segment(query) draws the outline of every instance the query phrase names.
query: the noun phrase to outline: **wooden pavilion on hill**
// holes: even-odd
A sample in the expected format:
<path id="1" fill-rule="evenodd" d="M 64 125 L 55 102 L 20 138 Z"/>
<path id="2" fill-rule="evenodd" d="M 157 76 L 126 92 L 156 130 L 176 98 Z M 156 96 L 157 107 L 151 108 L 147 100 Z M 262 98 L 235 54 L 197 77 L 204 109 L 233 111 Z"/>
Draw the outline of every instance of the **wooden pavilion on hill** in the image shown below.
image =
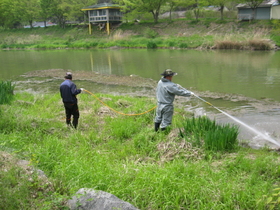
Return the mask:
<path id="1" fill-rule="evenodd" d="M 107 32 L 109 36 L 110 32 L 110 24 L 117 24 L 122 22 L 122 14 L 120 11 L 120 6 L 115 4 L 109 3 L 100 3 L 102 4 L 98 4 L 86 7 L 81 9 L 81 11 L 87 12 L 89 20 L 89 30 L 90 34 L 92 33 L 92 29 L 91 28 L 92 24 L 95 24 L 99 26 L 100 30 L 104 28 Z"/>

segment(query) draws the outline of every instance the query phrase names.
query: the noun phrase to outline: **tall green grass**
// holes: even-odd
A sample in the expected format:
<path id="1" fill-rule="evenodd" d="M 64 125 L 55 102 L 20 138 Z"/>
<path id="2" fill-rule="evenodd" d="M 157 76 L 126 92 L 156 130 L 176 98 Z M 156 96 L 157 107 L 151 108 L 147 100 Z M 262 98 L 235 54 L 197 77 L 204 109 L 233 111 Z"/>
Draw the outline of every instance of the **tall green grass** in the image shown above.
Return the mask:
<path id="1" fill-rule="evenodd" d="M 13 100 L 14 96 L 13 92 L 14 90 L 14 86 L 11 81 L 0 81 L 0 104 L 8 104 Z"/>
<path id="2" fill-rule="evenodd" d="M 10 159 L 15 162 L 9 162 L 0 160 L 1 167 L 0 174 L 1 179 L 0 186 L 0 195 L 1 193 L 0 202 L 1 200 L 0 207 L 2 209 L 10 210 L 19 209 L 67 209 L 65 205 L 65 200 L 67 199 L 67 195 L 63 196 L 59 196 L 57 192 L 58 188 L 55 183 L 51 183 L 49 180 L 45 180 L 38 176 L 38 173 L 29 167 L 29 170 L 26 170 L 16 165 L 15 158 Z M 2 158 L 1 153 L 0 156 Z M 52 195 L 56 195 L 55 197 Z"/>
<path id="3" fill-rule="evenodd" d="M 233 153 L 224 153 L 219 157 L 205 159 L 205 152 L 197 149 L 182 138 L 177 130 L 182 121 L 182 115 L 187 114 L 182 110 L 176 108 L 171 131 L 168 135 L 154 132 L 153 125 L 153 113 L 136 116 L 125 116 L 113 112 L 97 101 L 92 96 L 85 94 L 79 95 L 80 123 L 77 130 L 70 129 L 66 126 L 64 118 L 64 109 L 59 94 L 38 94 L 20 93 L 15 95 L 15 103 L 4 105 L 5 111 L 1 117 L 0 149 L 14 154 L 25 160 L 29 160 L 32 166 L 43 170 L 53 185 L 53 190 L 38 202 L 24 194 L 16 194 L 10 198 L 10 202 L 26 198 L 34 202 L 33 209 L 50 209 L 50 206 L 56 207 L 65 201 L 69 195 L 73 195 L 80 188 L 91 188 L 111 193 L 141 209 L 158 209 L 162 210 L 181 209 L 265 209 L 267 204 L 263 195 L 269 195 L 279 181 L 280 173 L 279 166 L 279 154 L 265 150 L 254 150 L 246 148 L 240 148 Z M 137 98 L 126 96 L 116 96 L 105 94 L 96 94 L 111 107 L 122 113 L 141 113 L 154 106 L 155 101 L 145 97 Z M 0 209 L 4 208 L 3 197 L 0 197 Z M 194 139 L 195 132 L 189 137 Z M 5 180 L 8 174 L 4 174 Z M 8 193 L 12 193 L 13 187 Z"/>
<path id="4" fill-rule="evenodd" d="M 215 120 L 211 120 L 205 116 L 200 117 L 196 118 L 195 117 L 186 119 L 183 123 L 183 128 L 180 132 L 181 136 L 187 139 L 192 142 L 194 146 L 203 146 L 206 150 L 217 151 L 231 151 L 235 149 L 237 145 L 238 128 L 229 124 L 223 125 L 217 124 Z"/>

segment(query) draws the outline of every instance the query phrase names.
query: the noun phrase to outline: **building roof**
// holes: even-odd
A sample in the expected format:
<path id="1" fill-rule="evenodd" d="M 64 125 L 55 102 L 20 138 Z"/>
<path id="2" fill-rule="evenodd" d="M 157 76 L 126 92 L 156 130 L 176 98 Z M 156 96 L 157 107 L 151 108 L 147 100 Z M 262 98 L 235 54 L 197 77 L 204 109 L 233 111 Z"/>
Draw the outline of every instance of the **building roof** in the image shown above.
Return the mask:
<path id="1" fill-rule="evenodd" d="M 98 4 L 82 8 L 81 10 L 84 11 L 91 10 L 106 9 L 120 9 L 120 6 L 116 4 L 106 3 L 100 3 L 102 4 Z"/>
<path id="2" fill-rule="evenodd" d="M 279 1 L 277 0 L 265 0 L 257 7 L 270 7 L 274 6 L 279 5 Z M 249 8 L 251 7 L 247 5 L 249 4 L 243 3 L 239 4 L 235 7 L 240 8 Z"/>

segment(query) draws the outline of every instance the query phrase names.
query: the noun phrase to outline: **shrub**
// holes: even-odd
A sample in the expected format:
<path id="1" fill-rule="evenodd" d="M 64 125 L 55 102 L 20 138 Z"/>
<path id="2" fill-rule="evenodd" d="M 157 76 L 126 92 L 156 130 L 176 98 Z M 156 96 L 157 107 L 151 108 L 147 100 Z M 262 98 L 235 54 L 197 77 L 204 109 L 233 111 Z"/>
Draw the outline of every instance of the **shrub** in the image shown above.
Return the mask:
<path id="1" fill-rule="evenodd" d="M 147 48 L 149 49 L 153 49 L 157 48 L 157 44 L 155 42 L 151 41 L 150 40 L 147 44 Z"/>
<path id="2" fill-rule="evenodd" d="M 215 44 L 215 48 L 218 49 L 240 49 L 238 50 L 242 49 L 243 45 L 241 42 L 226 40 L 222 41 L 217 41 Z"/>
<path id="3" fill-rule="evenodd" d="M 155 31 L 149 28 L 146 28 L 144 32 L 144 36 L 147 38 L 156 38 L 158 35 L 159 34 Z"/>
<path id="4" fill-rule="evenodd" d="M 179 46 L 179 48 L 188 48 L 188 44 L 186 43 L 180 43 Z"/>
<path id="5" fill-rule="evenodd" d="M 275 35 L 271 37 L 271 38 L 277 46 L 280 46 L 280 36 L 277 36 Z M 280 35 L 280 31 L 279 29 L 279 33 Z"/>
<path id="6" fill-rule="evenodd" d="M 167 43 L 168 47 L 175 47 L 176 46 L 176 42 L 174 41 L 168 41 Z"/>
<path id="7" fill-rule="evenodd" d="M 271 43 L 270 44 L 269 40 L 250 40 L 249 43 L 249 45 L 252 49 L 257 50 L 269 50 L 273 49 L 273 47 Z"/>

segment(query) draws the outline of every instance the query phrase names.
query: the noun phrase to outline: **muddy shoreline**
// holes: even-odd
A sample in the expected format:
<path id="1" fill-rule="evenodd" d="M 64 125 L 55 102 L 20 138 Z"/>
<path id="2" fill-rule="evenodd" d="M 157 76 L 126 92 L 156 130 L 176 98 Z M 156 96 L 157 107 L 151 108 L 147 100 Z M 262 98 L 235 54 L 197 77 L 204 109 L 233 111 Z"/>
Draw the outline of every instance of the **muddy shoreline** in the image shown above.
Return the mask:
<path id="1" fill-rule="evenodd" d="M 228 114 L 245 121 L 250 125 L 258 129 L 263 133 L 267 133 L 275 139 L 280 139 L 280 135 L 278 117 L 280 114 L 280 102 L 265 98 L 259 100 L 235 94 L 230 94 L 216 93 L 208 91 L 200 91 L 192 90 L 197 96 L 214 105 L 212 106 L 195 97 L 180 97 L 176 96 L 174 103 L 175 107 L 182 108 L 191 115 L 196 116 L 206 115 L 220 123 L 236 123 L 215 108 L 222 110 Z M 133 97 L 147 97 L 151 98 L 151 105 L 156 105 L 156 97 L 155 93 L 157 81 L 148 78 L 144 78 L 136 75 L 124 76 L 111 75 L 101 74 L 97 72 L 79 71 L 72 71 L 74 81 L 78 88 L 84 88 L 94 94 L 98 93 L 114 95 L 125 95 Z M 29 72 L 19 76 L 16 80 L 15 85 L 16 85 L 15 92 L 27 91 L 35 94 L 54 93 L 59 93 L 59 86 L 64 79 L 65 73 L 71 70 L 59 69 L 50 69 L 48 70 L 41 70 Z M 241 130 L 239 139 L 249 139 L 249 146 L 255 148 L 260 148 L 269 143 L 265 140 L 261 139 L 255 134 L 243 129 L 241 125 Z M 276 145 L 271 145 L 272 148 Z"/>
<path id="2" fill-rule="evenodd" d="M 72 71 L 73 76 L 73 80 L 77 85 L 78 87 L 82 87 L 91 91 L 117 95 L 129 95 L 139 97 L 150 97 L 155 98 L 155 90 L 158 81 L 148 78 L 144 78 L 136 75 L 124 76 L 111 75 L 101 74 L 97 72 L 81 71 Z M 68 70 L 62 69 L 50 69 L 46 70 L 40 70 L 28 72 L 20 76 L 16 82 L 17 90 L 32 90 L 36 92 L 57 92 L 58 85 L 65 79 L 63 77 Z M 215 107 L 214 101 L 227 101 L 233 103 L 242 103 L 249 107 L 259 112 L 263 112 L 280 108 L 280 102 L 267 98 L 260 100 L 243 96 L 242 95 L 232 94 L 216 93 L 208 91 L 201 92 L 201 91 L 192 90 L 198 96 L 206 100 L 210 100 Z M 175 97 L 175 103 L 184 106 L 188 103 L 192 103 L 189 98 L 181 97 Z M 226 110 L 233 114 L 234 110 Z M 239 114 L 243 110 L 238 110 Z M 195 99 L 196 102 L 198 99 Z M 244 112 L 246 112 L 245 108 Z"/>

